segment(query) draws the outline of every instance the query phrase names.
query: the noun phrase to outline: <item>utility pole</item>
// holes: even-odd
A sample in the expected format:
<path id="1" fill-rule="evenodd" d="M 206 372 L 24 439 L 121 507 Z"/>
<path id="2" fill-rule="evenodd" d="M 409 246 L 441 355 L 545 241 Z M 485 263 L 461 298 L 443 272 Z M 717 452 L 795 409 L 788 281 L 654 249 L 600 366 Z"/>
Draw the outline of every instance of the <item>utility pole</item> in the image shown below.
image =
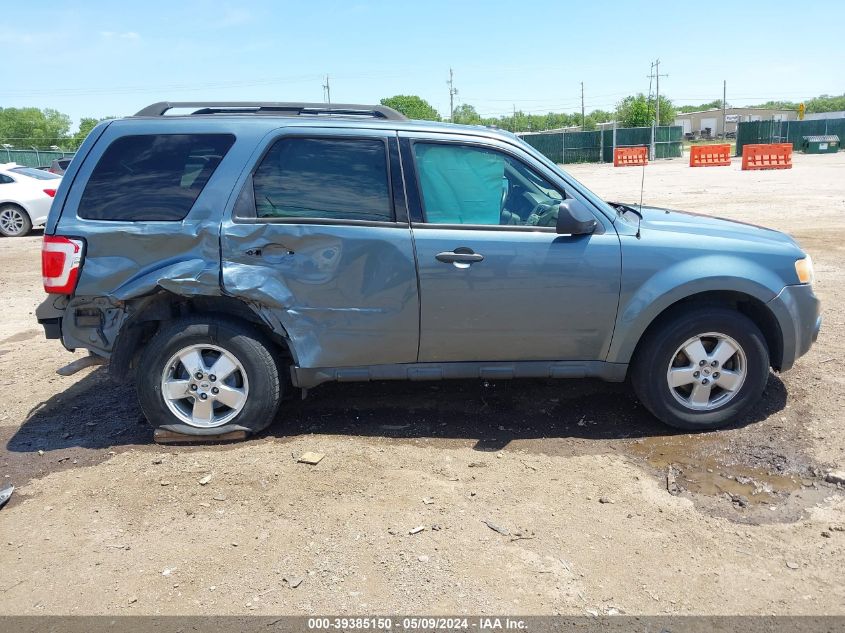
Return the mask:
<path id="1" fill-rule="evenodd" d="M 447 83 L 449 87 L 450 113 L 450 117 L 449 119 L 450 123 L 454 123 L 454 98 L 457 94 L 458 90 L 454 87 L 453 70 L 450 66 L 449 73 L 449 79 Z"/>
<path id="2" fill-rule="evenodd" d="M 726 125 L 726 80 L 723 80 L 723 93 L 722 108 L 723 112 L 722 123 L 722 132 L 723 138 L 727 139 L 726 134 L 727 134 Z"/>
<path id="3" fill-rule="evenodd" d="M 656 129 L 659 125 L 660 104 L 659 99 L 660 94 L 659 89 L 659 79 L 661 76 L 668 77 L 668 74 L 661 75 L 659 72 L 660 59 L 659 58 L 652 63 L 652 71 L 648 78 L 656 80 L 655 99 L 655 118 L 652 126 L 651 151 L 651 158 L 652 160 L 656 158 L 656 138 L 655 140 Z"/>
<path id="4" fill-rule="evenodd" d="M 585 131 L 585 118 L 584 95 L 584 83 L 582 80 L 581 85 L 581 102 L 582 122 L 582 126 L 581 124 L 582 131 Z"/>
<path id="5" fill-rule="evenodd" d="M 516 133 L 516 111 L 515 104 L 511 104 L 513 105 L 513 111 L 512 124 L 513 132 Z"/>
<path id="6" fill-rule="evenodd" d="M 324 99 L 331 110 L 331 102 L 330 87 L 329 76 L 330 75 L 326 74 L 325 78 L 325 82 L 323 85 Z"/>
<path id="7" fill-rule="evenodd" d="M 656 125 L 660 126 L 660 117 L 659 119 L 660 108 L 659 95 L 660 97 L 659 85 L 659 81 L 660 77 L 668 77 L 668 74 L 661 75 L 659 72 L 660 59 L 657 59 L 654 63 L 654 72 L 656 83 Z"/>

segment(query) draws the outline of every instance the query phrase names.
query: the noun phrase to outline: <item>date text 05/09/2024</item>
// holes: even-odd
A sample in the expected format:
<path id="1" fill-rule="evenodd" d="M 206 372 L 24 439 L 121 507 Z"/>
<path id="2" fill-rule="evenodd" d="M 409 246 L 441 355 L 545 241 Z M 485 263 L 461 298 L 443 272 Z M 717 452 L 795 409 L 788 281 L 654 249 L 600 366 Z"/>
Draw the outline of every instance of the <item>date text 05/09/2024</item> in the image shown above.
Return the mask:
<path id="1" fill-rule="evenodd" d="M 382 631 L 401 630 L 468 630 L 473 629 L 487 631 L 507 630 L 516 631 L 525 630 L 527 626 L 526 622 L 521 619 L 504 617 L 480 617 L 476 618 L 456 617 L 407 617 L 401 618 L 379 617 L 317 617 L 308 619 L 307 626 L 309 630 L 363 630 Z"/>

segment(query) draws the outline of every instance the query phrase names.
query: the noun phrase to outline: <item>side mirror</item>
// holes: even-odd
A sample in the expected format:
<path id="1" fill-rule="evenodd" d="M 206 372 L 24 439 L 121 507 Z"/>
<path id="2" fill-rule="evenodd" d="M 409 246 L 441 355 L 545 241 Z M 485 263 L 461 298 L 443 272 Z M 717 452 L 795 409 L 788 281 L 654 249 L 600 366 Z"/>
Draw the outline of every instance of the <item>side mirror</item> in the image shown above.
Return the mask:
<path id="1" fill-rule="evenodd" d="M 590 211 L 579 201 L 573 198 L 569 198 L 562 201 L 559 206 L 557 218 L 556 229 L 556 234 L 575 235 L 588 235 L 594 233 L 597 227 L 597 221 Z"/>

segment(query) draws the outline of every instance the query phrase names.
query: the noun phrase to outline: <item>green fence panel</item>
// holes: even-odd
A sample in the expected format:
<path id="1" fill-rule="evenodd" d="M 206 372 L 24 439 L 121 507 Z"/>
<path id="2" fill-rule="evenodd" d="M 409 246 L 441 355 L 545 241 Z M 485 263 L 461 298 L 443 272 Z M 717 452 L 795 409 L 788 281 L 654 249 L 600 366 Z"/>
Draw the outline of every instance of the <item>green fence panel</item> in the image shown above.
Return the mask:
<path id="1" fill-rule="evenodd" d="M 742 122 L 738 123 L 736 146 L 736 156 L 741 156 L 743 146 L 747 144 L 792 143 L 794 150 L 800 150 L 804 136 L 825 135 L 838 135 L 841 139 L 845 139 L 845 119 L 827 119 L 796 121 L 777 121 L 767 120 L 748 122 Z"/>
<path id="2" fill-rule="evenodd" d="M 603 131 L 538 133 L 521 136 L 525 141 L 556 163 L 565 164 L 584 162 L 613 162 L 613 129 L 608 129 Z M 683 151 L 682 126 L 664 126 L 655 128 L 655 158 L 674 158 L 681 157 Z M 648 127 L 616 129 L 616 147 L 645 146 L 650 147 L 652 128 Z"/>
<path id="3" fill-rule="evenodd" d="M 61 158 L 71 158 L 75 154 L 72 152 L 50 151 L 13 149 L 6 149 L 0 148 L 0 162 L 12 162 L 22 166 L 35 167 L 49 167 L 53 160 Z"/>

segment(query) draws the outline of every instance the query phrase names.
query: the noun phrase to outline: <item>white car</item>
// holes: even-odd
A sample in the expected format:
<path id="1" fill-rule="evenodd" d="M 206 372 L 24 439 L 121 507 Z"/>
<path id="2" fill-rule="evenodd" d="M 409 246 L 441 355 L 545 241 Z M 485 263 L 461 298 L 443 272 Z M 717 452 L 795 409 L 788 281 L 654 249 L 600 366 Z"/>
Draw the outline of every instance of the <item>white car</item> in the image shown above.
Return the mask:
<path id="1" fill-rule="evenodd" d="M 11 237 L 25 236 L 34 226 L 43 226 L 46 222 L 52 201 L 62 177 L 36 168 L 21 166 L 14 163 L 0 164 L 0 235 Z"/>

